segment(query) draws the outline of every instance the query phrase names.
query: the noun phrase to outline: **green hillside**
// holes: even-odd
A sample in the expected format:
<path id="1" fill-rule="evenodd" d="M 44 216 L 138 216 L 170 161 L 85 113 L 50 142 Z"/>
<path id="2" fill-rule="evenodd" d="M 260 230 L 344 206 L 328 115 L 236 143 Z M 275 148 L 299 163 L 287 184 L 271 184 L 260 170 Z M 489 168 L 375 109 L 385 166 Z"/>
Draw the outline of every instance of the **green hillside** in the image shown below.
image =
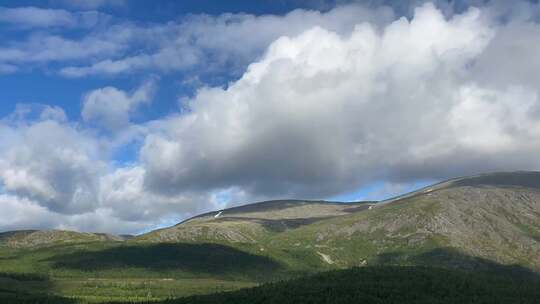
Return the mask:
<path id="1" fill-rule="evenodd" d="M 436 252 L 459 252 L 469 256 L 482 258 L 505 265 L 515 264 L 540 271 L 540 212 L 540 172 L 518 172 L 489 174 L 451 180 L 387 201 L 378 203 L 338 204 L 328 204 L 317 202 L 272 202 L 217 212 L 194 218 L 173 227 L 152 232 L 135 238 L 132 242 L 212 242 L 236 247 L 281 261 L 291 268 L 306 271 L 323 268 L 341 268 L 386 263 L 414 265 L 418 256 L 430 257 L 434 264 L 443 263 L 450 267 L 471 268 L 480 266 L 468 261 L 456 261 L 452 258 L 439 256 Z"/>
<path id="2" fill-rule="evenodd" d="M 341 304 L 359 303 L 366 304 L 373 303 L 400 304 L 404 303 L 427 304 L 446 304 L 483 303 L 487 304 L 538 303 L 540 296 L 540 278 L 536 276 L 512 276 L 488 273 L 475 273 L 437 268 L 417 267 L 364 267 L 345 270 L 333 271 L 290 281 L 267 284 L 260 287 L 231 292 L 201 296 L 197 296 L 161 302 L 163 304 L 210 304 L 214 303 L 231 304 L 273 303 L 288 304 L 299 303 L 322 304 L 326 303 Z"/>
<path id="3" fill-rule="evenodd" d="M 411 266 L 434 267 L 432 271 L 449 271 L 459 276 L 460 271 L 503 273 L 507 278 L 540 271 L 540 172 L 514 172 L 482 175 L 451 180 L 384 202 L 341 203 L 318 201 L 278 201 L 264 202 L 203 214 L 173 226 L 128 239 L 109 235 L 56 231 L 25 231 L 0 234 L 0 295 L 0 299 L 19 297 L 16 301 L 54 296 L 54 301 L 80 301 L 85 302 L 161 300 L 240 289 L 278 281 L 294 279 L 324 271 L 362 267 L 352 272 L 342 272 L 347 276 L 366 270 L 368 278 L 382 266 L 407 266 L 404 276 Z M 260 288 L 268 291 L 276 286 L 271 284 Z"/>

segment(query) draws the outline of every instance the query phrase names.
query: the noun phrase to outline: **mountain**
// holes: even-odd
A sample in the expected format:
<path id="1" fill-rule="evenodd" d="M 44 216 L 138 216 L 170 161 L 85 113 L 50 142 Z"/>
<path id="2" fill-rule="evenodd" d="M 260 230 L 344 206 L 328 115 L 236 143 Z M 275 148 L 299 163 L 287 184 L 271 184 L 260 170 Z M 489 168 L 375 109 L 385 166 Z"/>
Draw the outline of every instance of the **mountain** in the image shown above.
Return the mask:
<path id="1" fill-rule="evenodd" d="M 97 242 L 104 241 L 123 241 L 129 237 L 125 236 L 118 236 L 110 234 L 96 233 L 83 233 L 71 231 L 55 230 L 22 230 L 20 231 L 13 231 L 0 233 L 0 246 L 14 247 L 29 247 L 46 246 L 71 243 Z"/>
<path id="2" fill-rule="evenodd" d="M 419 265 L 431 264 L 465 268 L 486 267 L 478 259 L 506 265 L 513 264 L 540 271 L 540 172 L 513 172 L 487 174 L 453 179 L 387 201 L 376 203 L 370 202 L 349 204 L 297 201 L 280 201 L 266 202 L 214 212 L 193 218 L 172 227 L 152 232 L 135 238 L 133 242 L 210 242 L 239 247 L 280 260 L 304 270 L 314 267 L 340 268 L 385 263 Z"/>
<path id="3" fill-rule="evenodd" d="M 109 235 L 54 231 L 25 231 L 0 234 L 0 287 L 0 301 L 3 295 L 30 293 L 29 297 L 50 295 L 80 299 L 91 302 L 130 300 L 157 300 L 241 289 L 271 282 L 264 290 L 272 290 L 272 282 L 293 279 L 320 272 L 357 267 L 378 271 L 382 267 L 423 267 L 437 273 L 441 268 L 455 272 L 500 274 L 506 277 L 536 276 L 540 271 L 540 172 L 510 172 L 485 174 L 448 180 L 386 201 L 346 203 L 319 201 L 287 200 L 264 202 L 216 211 L 194 217 L 171 227 L 154 231 L 128 239 Z M 370 279 L 371 274 L 367 273 L 356 280 Z M 348 272 L 344 272 L 344 277 L 352 278 Z M 457 274 L 455 284 L 462 281 Z"/>
<path id="4" fill-rule="evenodd" d="M 345 203 L 317 201 L 281 200 L 256 203 L 203 214 L 184 221 L 175 226 L 150 232 L 134 239 L 136 241 L 162 242 L 167 241 L 199 241 L 239 243 L 258 243 L 269 236 L 321 221 L 338 217 L 369 208 L 370 203 Z"/>

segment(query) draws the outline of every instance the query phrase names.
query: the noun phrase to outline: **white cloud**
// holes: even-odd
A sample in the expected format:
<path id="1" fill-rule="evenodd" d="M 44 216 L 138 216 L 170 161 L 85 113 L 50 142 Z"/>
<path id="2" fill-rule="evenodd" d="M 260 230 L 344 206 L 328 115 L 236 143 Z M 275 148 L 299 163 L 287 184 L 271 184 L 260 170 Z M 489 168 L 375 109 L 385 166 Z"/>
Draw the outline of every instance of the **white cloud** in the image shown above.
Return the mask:
<path id="1" fill-rule="evenodd" d="M 129 72 L 136 70 L 153 69 L 157 69 L 165 72 L 175 70 L 180 70 L 192 67 L 198 63 L 203 58 L 197 49 L 186 47 L 181 47 L 177 49 L 171 48 L 160 49 L 157 53 L 149 55 L 145 54 L 114 60 L 108 59 L 96 63 L 88 67 L 69 67 L 63 68 L 60 72 L 63 76 L 70 77 L 81 77 L 90 75 L 117 74 Z"/>
<path id="2" fill-rule="evenodd" d="M 43 107 L 41 112 L 40 115 L 40 119 L 43 120 L 51 120 L 59 122 L 65 122 L 67 121 L 67 117 L 63 109 L 59 107 L 55 106 L 47 106 Z"/>
<path id="3" fill-rule="evenodd" d="M 107 167 L 100 159 L 99 144 L 94 138 L 79 131 L 74 127 L 55 120 L 50 120 L 50 111 L 43 114 L 44 119 L 29 123 L 22 122 L 0 123 L 0 133 L 2 140 L 0 144 L 0 182 L 4 190 L 28 198 L 53 211 L 61 213 L 72 214 L 83 212 L 94 209 L 96 205 L 97 187 L 99 173 Z M 54 115 L 58 119 L 59 112 Z"/>
<path id="4" fill-rule="evenodd" d="M 89 27 L 94 26 L 108 18 L 107 16 L 101 13 L 94 11 L 79 13 L 74 13 L 60 9 L 53 9 L 33 7 L 20 7 L 12 8 L 0 7 L 0 23 L 5 23 L 24 28 L 38 28 L 61 27 Z"/>
<path id="5" fill-rule="evenodd" d="M 114 232 L 120 234 L 124 233 L 127 234 L 144 230 L 151 223 L 145 222 L 123 221 L 111 215 L 110 209 L 97 209 L 91 212 L 72 215 L 62 214 L 56 213 L 46 208 L 27 198 L 22 198 L 16 195 L 0 194 L 0 204 L 2 211 L 0 214 L 0 231 L 5 231 L 27 229 L 61 229 L 109 233 Z"/>
<path id="6" fill-rule="evenodd" d="M 137 34 L 134 28 L 128 25 L 111 25 L 106 27 L 107 31 L 97 31 L 82 35 L 81 39 L 76 39 L 58 34 L 49 33 L 42 31 L 33 31 L 23 40 L 18 41 L 10 40 L 6 40 L 0 47 L 0 69 L 3 65 L 11 70 L 32 67 L 32 64 L 46 64 L 54 62 L 70 62 L 82 60 L 109 58 L 123 54 L 129 47 L 134 38 Z M 103 28 L 101 25 L 96 28 Z"/>
<path id="7" fill-rule="evenodd" d="M 193 16 L 180 23 L 170 23 L 138 30 L 138 37 L 151 42 L 154 47 L 147 51 L 113 60 L 109 58 L 99 61 L 87 66 L 70 66 L 62 69 L 61 74 L 68 77 L 81 77 L 91 75 L 116 74 L 149 69 L 167 72 L 178 70 L 186 70 L 194 67 L 205 70 L 221 70 L 225 67 L 235 70 L 241 70 L 250 62 L 259 56 L 272 41 L 283 35 L 296 35 L 314 26 L 322 26 L 344 34 L 349 32 L 355 23 L 369 21 L 375 24 L 381 24 L 393 18 L 392 11 L 388 8 L 369 10 L 360 6 L 346 6 L 337 8 L 326 13 L 315 11 L 296 10 L 284 16 L 257 16 L 246 14 L 224 14 L 216 17 L 205 15 Z"/>
<path id="8" fill-rule="evenodd" d="M 215 196 L 225 190 L 220 189 L 213 191 L 192 192 L 188 191 L 183 192 L 177 195 L 167 195 L 152 193 L 147 191 L 144 185 L 145 168 L 138 166 L 120 168 L 101 178 L 100 200 L 103 204 L 103 207 L 109 208 L 115 217 L 121 220 L 130 221 L 154 221 L 160 218 L 177 220 L 179 215 L 195 215 L 202 212 L 219 208 L 222 202 Z M 238 189 L 225 189 L 230 192 L 229 195 L 231 199 L 236 199 L 240 200 L 244 198 L 245 193 Z"/>
<path id="9" fill-rule="evenodd" d="M 455 133 L 460 135 L 457 139 L 459 144 L 485 153 L 511 151 L 533 140 L 533 143 L 540 135 L 540 121 L 534 113 L 540 109 L 540 102 L 537 91 L 518 87 L 512 87 L 505 91 L 489 90 L 473 86 L 471 87 L 462 87 L 459 93 L 459 101 L 451 111 L 449 117 L 449 123 Z"/>
<path id="10" fill-rule="evenodd" d="M 110 159 L 111 152 L 123 142 L 133 139 L 132 129 L 116 133 L 118 137 L 108 138 L 100 138 L 94 131 L 68 121 L 65 114 L 60 108 L 36 105 L 19 105 L 15 113 L 0 122 L 0 205 L 3 211 L 0 215 L 0 230 L 43 228 L 51 228 L 123 233 L 136 232 L 164 223 L 170 224 L 181 219 L 202 212 L 221 207 L 223 202 L 216 198 L 215 194 L 223 190 L 195 192 L 187 191 L 177 195 L 166 195 L 151 193 L 144 187 L 145 168 L 136 165 L 114 168 Z M 129 96 L 130 102 L 146 102 L 153 82 L 147 82 Z M 230 197 L 239 199 L 243 197 L 242 191 L 231 189 Z"/>
<path id="11" fill-rule="evenodd" d="M 470 70 L 469 77 L 483 86 L 495 88 L 502 88 L 510 86 L 519 86 L 536 87 L 540 81 L 540 77 L 536 72 L 540 67 L 540 59 L 537 55 L 540 51 L 540 39 L 535 38 L 540 36 L 540 27 L 538 23 L 531 20 L 518 21 L 523 18 L 518 18 L 518 20 L 510 20 L 509 23 L 498 28 L 497 34 L 490 42 L 482 54 L 476 59 L 474 68 Z M 513 60 L 503 60 L 500 58 L 505 58 L 510 55 Z M 532 11 L 540 11 L 540 8 Z"/>
<path id="12" fill-rule="evenodd" d="M 52 210 L 49 206 L 22 194 L 8 194 L 0 192 L 0 205 L 3 211 L 0 215 L 0 231 L 23 229 L 66 229 L 70 230 L 127 234 L 144 231 L 151 227 L 176 224 L 180 219 L 189 217 L 210 210 L 218 209 L 231 204 L 220 200 L 219 195 L 226 190 L 227 198 L 237 201 L 245 201 L 244 193 L 237 189 L 230 189 L 205 193 L 186 193 L 176 196 L 164 196 L 152 194 L 146 191 L 143 185 L 144 169 L 140 167 L 129 167 L 119 169 L 99 177 L 99 183 L 97 203 L 93 208 L 84 212 L 70 213 L 65 213 Z"/>
<path id="13" fill-rule="evenodd" d="M 112 131 L 117 131 L 125 128 L 130 125 L 130 115 L 140 106 L 144 104 L 150 104 L 155 85 L 153 81 L 147 81 L 133 93 L 129 94 L 123 91 L 113 87 L 107 87 L 94 90 L 86 94 L 83 99 L 82 117 L 84 121 L 93 123 Z"/>
<path id="14" fill-rule="evenodd" d="M 8 74 L 16 72 L 18 70 L 17 66 L 9 64 L 6 64 L 0 63 L 0 74 Z"/>
<path id="15" fill-rule="evenodd" d="M 72 8 L 79 9 L 95 9 L 108 6 L 122 6 L 126 5 L 126 0 L 52 0 L 51 2 Z"/>
<path id="16" fill-rule="evenodd" d="M 30 229 L 50 227 L 52 223 L 47 210 L 43 207 L 36 204 L 28 199 L 12 195 L 0 194 L 0 205 L 2 209 L 2 213 L 0 213 L 0 229 L 4 230 L 25 229 Z"/>
<path id="17" fill-rule="evenodd" d="M 28 7 L 10 8 L 0 7 L 0 22 L 19 25 L 27 27 L 40 27 L 63 26 L 73 26 L 76 24 L 76 20 L 70 12 L 63 10 L 49 9 L 45 9 L 34 7 Z"/>
<path id="18" fill-rule="evenodd" d="M 31 36 L 28 40 L 20 43 L 16 43 L 8 47 L 0 47 L 0 60 L 14 64 L 29 62 L 43 62 L 73 60 L 78 60 L 83 58 L 97 56 L 95 57 L 110 55 L 125 48 L 121 41 L 115 41 L 112 39 L 104 39 L 96 37 L 87 37 L 80 41 L 75 41 L 52 35 L 35 34 Z"/>

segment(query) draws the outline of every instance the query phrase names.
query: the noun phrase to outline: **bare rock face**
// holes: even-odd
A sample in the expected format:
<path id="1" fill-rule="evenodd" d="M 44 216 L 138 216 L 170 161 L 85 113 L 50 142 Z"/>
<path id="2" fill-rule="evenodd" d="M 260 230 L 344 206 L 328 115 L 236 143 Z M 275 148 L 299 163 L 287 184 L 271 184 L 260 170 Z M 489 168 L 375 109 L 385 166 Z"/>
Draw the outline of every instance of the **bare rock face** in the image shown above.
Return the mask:
<path id="1" fill-rule="evenodd" d="M 356 213 L 342 219 L 341 223 L 334 220 L 328 223 L 320 223 L 319 231 L 313 236 L 316 242 L 330 244 L 342 243 L 341 239 L 371 249 L 368 253 L 372 258 L 386 254 L 402 255 L 411 257 L 415 254 L 443 249 L 455 251 L 467 256 L 505 265 L 518 265 L 531 269 L 540 270 L 540 190 L 537 186 L 540 182 L 540 174 L 527 172 L 522 173 L 486 175 L 449 181 L 376 205 L 368 211 Z M 343 264 L 351 264 L 346 259 Z"/>

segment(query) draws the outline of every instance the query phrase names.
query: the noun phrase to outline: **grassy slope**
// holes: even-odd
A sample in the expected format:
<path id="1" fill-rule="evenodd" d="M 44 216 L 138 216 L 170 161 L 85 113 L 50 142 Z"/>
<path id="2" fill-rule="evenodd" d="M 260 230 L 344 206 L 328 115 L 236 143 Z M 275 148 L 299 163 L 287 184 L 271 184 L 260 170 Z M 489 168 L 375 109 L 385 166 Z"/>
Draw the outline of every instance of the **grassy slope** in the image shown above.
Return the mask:
<path id="1" fill-rule="evenodd" d="M 536 276 L 511 276 L 488 273 L 476 273 L 436 268 L 416 267 L 364 267 L 323 273 L 286 282 L 273 283 L 254 288 L 231 292 L 166 301 L 161 304 L 203 304 L 218 303 L 227 304 L 278 303 L 282 304 L 293 303 L 301 303 L 320 304 L 324 303 L 341 304 L 359 303 L 434 304 L 458 304 L 471 303 L 500 304 L 518 303 L 522 304 L 537 303 L 540 298 L 540 279 Z"/>
<path id="2" fill-rule="evenodd" d="M 131 299 L 136 300 L 159 299 L 219 291 L 231 290 L 255 285 L 257 277 L 277 267 L 273 262 L 257 256 L 253 256 L 228 247 L 209 244 L 193 245 L 138 245 L 132 246 L 116 242 L 101 242 L 95 243 L 66 244 L 29 249 L 25 248 L 0 248 L 0 281 L 6 290 L 54 294 L 80 298 L 90 302 Z M 40 279 L 18 280 L 19 275 L 30 274 Z M 237 263 L 226 264 L 231 260 Z M 251 266 L 255 269 L 245 269 Z M 219 267 L 218 262 L 224 266 Z"/>
<path id="3" fill-rule="evenodd" d="M 301 227 L 273 238 L 267 244 L 277 249 L 304 252 L 312 257 L 318 254 L 323 254 L 333 261 L 333 266 L 346 267 L 392 262 L 400 264 L 414 264 L 414 256 L 428 253 L 439 248 L 452 248 L 468 255 L 486 259 L 503 264 L 516 264 L 540 271 L 540 243 L 537 238 L 540 231 L 540 194 L 534 190 L 518 189 L 485 188 L 479 189 L 466 186 L 431 192 L 427 195 L 412 197 L 370 210 Z M 476 265 L 457 264 L 452 260 L 448 266 L 472 267 Z"/>

